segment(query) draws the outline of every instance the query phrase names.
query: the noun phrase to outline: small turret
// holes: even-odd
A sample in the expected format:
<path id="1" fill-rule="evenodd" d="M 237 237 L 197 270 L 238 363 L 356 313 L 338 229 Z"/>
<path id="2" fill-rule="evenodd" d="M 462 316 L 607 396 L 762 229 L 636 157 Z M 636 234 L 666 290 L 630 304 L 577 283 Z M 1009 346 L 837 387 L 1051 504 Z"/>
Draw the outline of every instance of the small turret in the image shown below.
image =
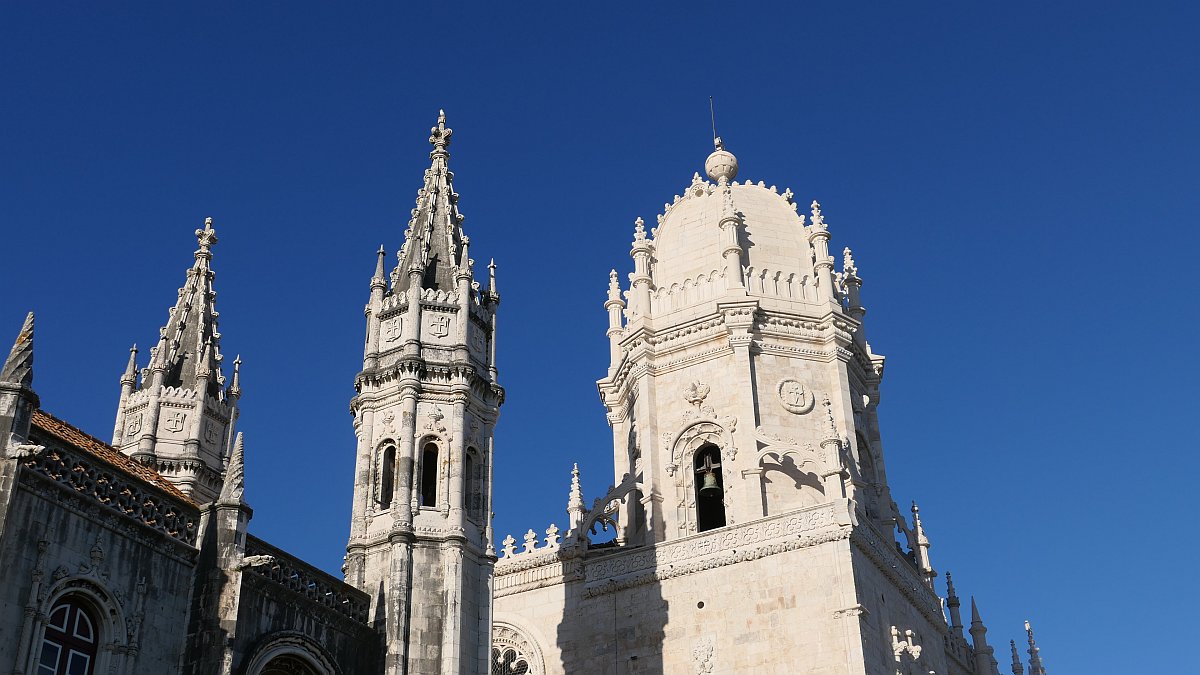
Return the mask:
<path id="1" fill-rule="evenodd" d="M 952 580 L 951 573 L 947 570 L 946 575 L 947 595 L 946 602 L 950 616 L 950 627 L 953 634 L 960 639 L 964 639 L 963 626 L 961 621 L 960 608 L 960 600 L 957 594 Z"/>
<path id="2" fill-rule="evenodd" d="M 622 313 L 627 304 L 622 300 L 617 271 L 613 268 L 610 272 L 607 299 L 604 306 L 608 312 L 608 329 L 606 333 L 610 343 L 610 361 L 609 372 L 611 376 L 619 365 L 623 355 L 623 351 L 620 342 L 624 334 L 622 323 Z"/>
<path id="3" fill-rule="evenodd" d="M 0 369 L 0 457 L 6 456 L 7 450 L 23 444 L 27 441 L 33 411 L 41 403 L 32 388 L 33 374 L 34 313 L 29 311 L 5 362 Z"/>
<path id="4" fill-rule="evenodd" d="M 815 199 L 811 205 L 811 222 L 809 238 L 810 244 L 813 248 L 815 262 L 814 267 L 821 291 L 821 300 L 832 303 L 839 303 L 833 279 L 833 270 L 834 262 L 829 253 L 829 246 L 830 234 L 821 211 L 820 205 Z"/>
<path id="5" fill-rule="evenodd" d="M 820 444 L 825 456 L 825 467 L 821 477 L 824 483 L 824 489 L 826 497 L 834 497 L 847 498 L 842 461 L 843 442 L 834 416 L 830 399 L 826 396 L 822 403 L 826 411 L 826 418 L 825 422 L 826 432 Z"/>
<path id="6" fill-rule="evenodd" d="M 630 253 L 636 267 L 631 277 L 631 299 L 630 314 L 631 318 L 647 317 L 651 315 L 650 297 L 653 283 L 650 273 L 650 262 L 654 247 L 653 241 L 647 238 L 643 219 L 639 216 L 635 221 L 635 231 Z"/>

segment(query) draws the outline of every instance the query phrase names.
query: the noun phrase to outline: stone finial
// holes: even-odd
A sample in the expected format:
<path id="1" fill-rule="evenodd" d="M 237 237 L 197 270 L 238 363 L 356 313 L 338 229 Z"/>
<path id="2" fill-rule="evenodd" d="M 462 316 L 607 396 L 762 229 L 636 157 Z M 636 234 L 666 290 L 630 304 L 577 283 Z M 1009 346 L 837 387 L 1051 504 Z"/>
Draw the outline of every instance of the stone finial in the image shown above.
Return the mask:
<path id="1" fill-rule="evenodd" d="M 646 239 L 646 233 L 644 225 L 644 220 L 640 216 L 635 219 L 635 231 L 634 235 L 635 241 L 641 241 Z"/>
<path id="2" fill-rule="evenodd" d="M 27 388 L 32 387 L 33 371 L 34 312 L 29 312 L 17 336 L 9 355 L 0 370 L 0 381 L 17 384 Z"/>
<path id="3" fill-rule="evenodd" d="M 845 247 L 843 251 L 843 271 L 847 277 L 857 277 L 857 268 L 854 260 L 852 256 L 852 252 L 849 247 Z"/>
<path id="4" fill-rule="evenodd" d="M 211 255 L 211 249 L 218 241 L 217 235 L 213 227 L 213 219 L 210 217 L 206 217 L 204 223 L 204 227 L 195 231 L 200 248 L 197 252 L 198 257 L 200 254 Z"/>
<path id="5" fill-rule="evenodd" d="M 580 473 L 577 462 L 573 467 L 572 472 L 572 477 L 567 510 L 569 517 L 569 527 L 571 531 L 577 531 L 580 526 L 586 514 L 586 509 L 580 479 Z"/>
<path id="6" fill-rule="evenodd" d="M 826 419 L 827 435 L 825 440 L 835 440 L 840 441 L 841 437 L 832 410 L 832 403 L 827 393 L 823 398 L 822 404 L 826 410 Z"/>
<path id="7" fill-rule="evenodd" d="M 505 558 L 515 555 L 515 549 L 516 539 L 509 533 L 502 541 L 502 551 Z"/>
<path id="8" fill-rule="evenodd" d="M 450 141 L 452 134 L 452 129 L 446 127 L 446 118 L 444 110 L 439 110 L 436 126 L 431 128 L 431 133 L 429 141 L 435 148 L 434 153 L 445 153 Z"/>
<path id="9" fill-rule="evenodd" d="M 242 391 L 240 384 L 240 367 L 242 362 L 239 354 L 235 358 L 233 362 L 233 372 L 229 393 L 233 398 L 240 398 Z"/>
<path id="10" fill-rule="evenodd" d="M 488 266 L 489 274 L 489 291 L 494 295 L 496 291 L 496 272 L 497 266 L 493 258 L 491 258 Z"/>
<path id="11" fill-rule="evenodd" d="M 811 205 L 811 226 L 818 230 L 823 230 L 827 229 L 821 210 L 820 205 L 815 199 Z"/>
<path id="12" fill-rule="evenodd" d="M 524 551 L 521 553 L 532 553 L 536 548 L 538 541 L 538 537 L 534 530 L 529 529 L 524 536 Z"/>
<path id="13" fill-rule="evenodd" d="M 223 484 L 220 495 L 220 501 L 232 503 L 245 503 L 244 496 L 244 446 L 243 435 L 240 431 L 236 437 L 233 450 L 226 470 Z"/>
<path id="14" fill-rule="evenodd" d="M 130 356 L 127 365 L 121 379 L 122 384 L 136 385 L 137 375 L 137 371 L 136 358 L 138 353 L 138 349 L 136 343 L 130 348 Z"/>
<path id="15" fill-rule="evenodd" d="M 720 184 L 727 183 L 737 176 L 738 164 L 736 157 L 724 148 L 723 140 L 717 136 L 714 140 L 715 151 L 709 155 L 705 162 L 705 171 L 710 179 Z"/>
<path id="16" fill-rule="evenodd" d="M 553 548 L 558 546 L 560 538 L 560 530 L 557 525 L 552 523 L 547 529 L 546 532 L 545 542 L 548 547 Z"/>

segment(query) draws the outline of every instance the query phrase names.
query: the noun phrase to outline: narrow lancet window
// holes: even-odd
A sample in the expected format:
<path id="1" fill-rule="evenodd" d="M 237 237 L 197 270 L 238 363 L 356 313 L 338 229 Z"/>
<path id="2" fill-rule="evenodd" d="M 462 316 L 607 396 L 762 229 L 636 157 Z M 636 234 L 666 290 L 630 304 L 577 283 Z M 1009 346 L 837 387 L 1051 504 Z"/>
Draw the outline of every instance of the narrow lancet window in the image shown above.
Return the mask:
<path id="1" fill-rule="evenodd" d="M 390 508 L 393 498 L 395 482 L 395 455 L 396 451 L 394 446 L 388 446 L 384 451 L 381 466 L 379 490 L 379 501 L 381 509 L 386 509 Z"/>
<path id="2" fill-rule="evenodd" d="M 706 445 L 696 452 L 694 459 L 694 478 L 696 498 L 696 524 L 699 533 L 726 525 L 720 450 L 714 445 Z"/>
<path id="3" fill-rule="evenodd" d="M 464 467 L 464 492 L 467 514 L 470 519 L 479 521 L 482 510 L 482 468 L 475 449 L 469 447 L 466 452 Z"/>
<path id="4" fill-rule="evenodd" d="M 429 443 L 423 448 L 421 460 L 421 506 L 433 507 L 437 505 L 438 471 L 438 449 L 435 443 Z"/>

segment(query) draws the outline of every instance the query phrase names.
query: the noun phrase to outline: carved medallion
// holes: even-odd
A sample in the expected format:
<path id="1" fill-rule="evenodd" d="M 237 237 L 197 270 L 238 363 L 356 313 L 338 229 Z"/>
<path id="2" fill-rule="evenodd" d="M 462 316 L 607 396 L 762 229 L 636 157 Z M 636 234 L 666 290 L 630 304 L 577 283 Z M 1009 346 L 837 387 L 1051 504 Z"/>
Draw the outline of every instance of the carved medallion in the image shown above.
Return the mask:
<path id="1" fill-rule="evenodd" d="M 164 423 L 164 429 L 170 432 L 180 432 L 184 429 L 186 418 L 186 414 L 178 411 L 172 411 L 167 417 Z"/>
<path id="2" fill-rule="evenodd" d="M 213 444 L 217 442 L 219 434 L 218 431 L 217 426 L 210 421 L 206 421 L 205 424 L 204 439 L 206 443 Z"/>
<path id="3" fill-rule="evenodd" d="M 794 414 L 805 414 L 811 411 L 815 404 L 815 395 L 796 379 L 787 378 L 780 381 L 778 388 L 778 392 L 781 404 L 785 409 Z"/>

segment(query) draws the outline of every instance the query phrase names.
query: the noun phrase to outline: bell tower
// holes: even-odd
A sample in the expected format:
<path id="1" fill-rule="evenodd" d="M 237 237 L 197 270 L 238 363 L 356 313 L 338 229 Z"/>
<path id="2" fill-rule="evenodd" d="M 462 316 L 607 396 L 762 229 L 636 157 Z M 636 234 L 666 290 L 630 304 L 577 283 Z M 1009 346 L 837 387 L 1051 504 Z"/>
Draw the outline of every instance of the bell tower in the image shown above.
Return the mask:
<path id="1" fill-rule="evenodd" d="M 240 395 L 240 358 L 234 360 L 232 380 L 227 384 L 223 374 L 215 291 L 213 287 L 212 250 L 218 239 L 211 218 L 205 219 L 203 227 L 195 231 L 199 246 L 166 324 L 160 330 L 157 345 L 150 350 L 149 364 L 138 372 L 136 344 L 132 349 L 122 380 L 112 445 L 136 460 L 149 465 L 199 503 L 215 501 L 223 485 L 224 467 L 231 453 Z"/>
<path id="2" fill-rule="evenodd" d="M 864 309 L 859 300 L 860 279 L 848 248 L 839 273 L 828 249 L 829 231 L 819 205 L 814 200 L 809 214 L 800 213 L 794 193 L 761 183 L 737 182 L 738 162 L 718 138 L 705 166 L 708 181 L 698 175 L 665 208 L 653 230 L 638 217 L 630 250 L 634 269 L 624 290 L 614 269 L 610 276 L 607 300 L 611 363 L 606 377 L 597 382 L 613 433 L 615 484 L 630 476 L 640 486 L 640 508 L 622 509 L 620 533 L 632 544 L 657 543 L 837 501 L 845 519 L 873 520 L 884 533 L 894 530 L 897 517 L 884 476 L 876 413 L 884 358 L 873 353 L 863 334 Z"/>
<path id="3" fill-rule="evenodd" d="M 381 246 L 365 311 L 367 327 L 363 370 L 357 375 L 351 407 L 358 444 L 351 529 L 344 570 L 348 582 L 373 596 L 372 619 L 384 638 L 386 674 L 487 673 L 491 625 L 491 578 L 495 557 L 490 526 L 493 431 L 504 395 L 495 368 L 495 312 L 499 302 L 492 263 L 486 289 L 477 284 L 448 163 L 451 131 L 441 112 L 429 139 L 433 149 L 394 270 L 385 276 L 386 249 Z"/>

